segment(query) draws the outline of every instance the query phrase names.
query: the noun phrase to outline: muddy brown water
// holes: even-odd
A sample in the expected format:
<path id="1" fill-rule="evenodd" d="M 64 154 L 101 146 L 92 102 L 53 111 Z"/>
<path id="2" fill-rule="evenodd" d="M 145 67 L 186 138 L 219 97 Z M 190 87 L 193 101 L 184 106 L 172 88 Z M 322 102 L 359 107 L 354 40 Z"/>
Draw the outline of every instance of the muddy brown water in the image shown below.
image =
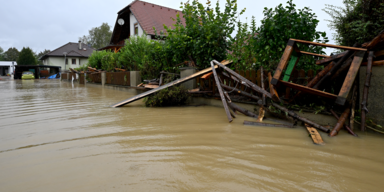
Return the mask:
<path id="1" fill-rule="evenodd" d="M 360 138 L 355 138 L 342 131 L 336 138 L 330 138 L 321 132 L 326 145 L 322 146 L 314 145 L 303 127 L 287 128 L 242 126 L 243 121 L 252 119 L 238 115 L 230 125 L 222 108 L 210 106 L 188 107 L 145 108 L 141 100 L 122 108 L 112 108 L 108 106 L 139 93 L 135 90 L 127 90 L 88 84 L 84 86 L 56 80 L 29 80 L 27 81 L 0 81 L 0 191 L 382 191 L 384 186 L 384 136 L 368 133 L 359 133 Z"/>

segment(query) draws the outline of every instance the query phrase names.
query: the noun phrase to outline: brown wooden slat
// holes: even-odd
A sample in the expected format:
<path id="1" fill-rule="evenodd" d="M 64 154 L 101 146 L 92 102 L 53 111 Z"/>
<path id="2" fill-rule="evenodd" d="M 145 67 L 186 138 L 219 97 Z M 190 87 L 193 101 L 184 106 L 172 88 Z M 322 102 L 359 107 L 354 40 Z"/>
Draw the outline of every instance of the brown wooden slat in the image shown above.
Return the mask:
<path id="1" fill-rule="evenodd" d="M 224 108 L 228 119 L 230 123 L 231 122 L 233 121 L 231 113 L 229 111 L 227 102 L 223 92 L 223 90 L 221 86 L 221 84 L 219 80 L 219 77 L 216 72 L 215 66 L 213 62 L 211 62 L 211 65 L 214 78 L 220 95 L 223 105 Z"/>
<path id="2" fill-rule="evenodd" d="M 202 79 L 206 79 L 212 76 L 213 73 L 211 72 L 209 73 L 208 73 L 200 77 Z"/>
<path id="3" fill-rule="evenodd" d="M 321 136 L 316 129 L 317 128 L 312 127 L 308 124 L 305 124 L 305 126 L 310 135 L 312 139 L 314 144 L 323 145 L 324 145 L 324 141 L 323 141 Z"/>
<path id="4" fill-rule="evenodd" d="M 366 51 L 368 50 L 363 48 L 359 48 L 353 47 L 343 46 L 328 44 L 318 43 L 309 41 L 294 39 L 290 38 L 292 39 L 289 39 L 299 43 L 309 44 L 312 45 L 326 47 L 330 47 L 334 48 L 347 50 L 362 51 Z"/>
<path id="5" fill-rule="evenodd" d="M 277 84 L 281 77 L 282 73 L 289 61 L 290 56 L 291 56 L 294 49 L 293 47 L 295 43 L 294 41 L 290 40 L 289 40 L 284 52 L 277 67 L 273 76 L 273 78 L 271 82 L 272 85 L 277 85 Z"/>
<path id="6" fill-rule="evenodd" d="M 318 54 L 309 52 L 301 51 L 299 52 L 302 54 L 309 55 L 321 57 L 329 58 L 330 56 Z"/>
<path id="7" fill-rule="evenodd" d="M 383 66 L 384 64 L 384 60 L 379 60 L 381 61 L 374 61 L 372 62 L 372 66 Z M 368 62 L 364 62 L 363 64 L 362 62 L 362 66 L 367 66 Z"/>
<path id="8" fill-rule="evenodd" d="M 336 99 L 337 97 L 336 95 L 329 93 L 321 91 L 311 88 L 309 88 L 305 86 L 292 83 L 279 80 L 279 83 L 283 84 L 283 85 L 297 90 L 311 94 L 312 94 L 328 98 L 332 99 Z"/>
<path id="9" fill-rule="evenodd" d="M 135 96 L 128 99 L 112 105 L 111 107 L 120 107 L 130 103 L 148 96 L 161 90 L 178 84 L 182 83 L 195 78 L 204 74 L 212 71 L 212 68 L 208 68 L 203 70 L 202 70 L 187 77 L 180 79 L 174 81 L 167 84 L 140 94 Z M 229 64 L 233 62 L 225 60 L 220 63 L 224 66 Z"/>
<path id="10" fill-rule="evenodd" d="M 320 65 L 328 63 L 337 59 L 338 59 L 342 58 L 346 53 L 347 55 L 347 51 L 343 52 L 339 54 L 328 57 L 330 58 L 321 59 L 323 60 L 318 60 L 316 61 L 316 65 Z"/>
<path id="11" fill-rule="evenodd" d="M 342 87 L 338 95 L 337 99 L 335 103 L 339 105 L 344 105 L 347 99 L 349 93 L 351 89 L 361 65 L 363 59 L 366 52 L 364 51 L 359 51 L 355 56 L 353 60 L 347 75 L 345 79 Z"/>

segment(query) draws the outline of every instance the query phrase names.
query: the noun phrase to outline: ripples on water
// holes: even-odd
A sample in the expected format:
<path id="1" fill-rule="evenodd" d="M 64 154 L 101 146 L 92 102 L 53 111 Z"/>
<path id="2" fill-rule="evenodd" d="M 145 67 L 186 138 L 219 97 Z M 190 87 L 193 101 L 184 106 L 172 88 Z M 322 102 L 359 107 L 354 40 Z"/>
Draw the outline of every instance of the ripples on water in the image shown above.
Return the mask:
<path id="1" fill-rule="evenodd" d="M 137 94 L 137 90 L 121 90 L 89 84 L 85 86 L 52 80 L 37 80 L 35 81 L 0 81 L 0 191 L 382 191 L 384 177 L 383 154 L 384 138 L 374 134 L 360 133 L 360 138 L 355 138 L 345 133 L 340 133 L 336 138 L 330 138 L 321 133 L 327 145 L 323 146 L 313 145 L 306 130 L 300 126 L 294 129 L 242 126 L 243 121 L 252 119 L 238 115 L 230 125 L 222 108 L 208 106 L 190 107 L 145 108 L 140 100 L 123 108 L 109 108 L 108 106 Z"/>

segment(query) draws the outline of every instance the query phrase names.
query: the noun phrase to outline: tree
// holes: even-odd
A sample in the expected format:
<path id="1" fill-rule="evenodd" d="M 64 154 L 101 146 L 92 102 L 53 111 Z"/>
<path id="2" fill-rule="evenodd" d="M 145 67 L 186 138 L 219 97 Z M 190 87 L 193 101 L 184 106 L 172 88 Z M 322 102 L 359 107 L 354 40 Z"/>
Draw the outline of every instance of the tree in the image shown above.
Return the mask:
<path id="1" fill-rule="evenodd" d="M 286 8 L 281 4 L 274 9 L 263 8 L 264 18 L 261 22 L 261 26 L 256 31 L 257 34 L 256 49 L 258 53 L 256 59 L 258 65 L 262 65 L 266 68 L 274 69 L 280 60 L 289 39 L 291 38 L 324 43 L 329 42 L 325 32 L 316 31 L 316 28 L 319 22 L 316 18 L 317 17 L 310 8 L 306 7 L 302 9 L 296 9 L 296 5 L 290 0 L 288 0 Z M 315 58 L 312 56 L 303 55 L 296 67 L 299 69 L 307 69 L 316 68 L 317 66 L 312 64 L 315 62 Z M 326 54 L 322 51 L 324 47 L 316 46 L 311 46 L 303 44 L 298 44 L 299 50 L 321 54 Z"/>
<path id="2" fill-rule="evenodd" d="M 384 24 L 384 2 L 381 0 L 343 0 L 345 7 L 338 7 L 331 5 L 326 5 L 326 8 L 322 10 L 329 14 L 332 18 L 332 20 L 329 20 L 329 27 L 336 30 L 337 34 L 334 34 L 334 38 L 338 44 L 346 46 L 351 46 L 356 43 L 362 44 L 362 43 L 371 41 L 383 28 Z"/>
<path id="3" fill-rule="evenodd" d="M 0 46 L 0 61 L 4 61 L 5 60 L 4 55 L 4 51 Z"/>
<path id="4" fill-rule="evenodd" d="M 185 19 L 185 27 L 181 21 L 179 14 L 176 15 L 176 23 L 173 28 L 163 25 L 166 30 L 168 44 L 173 52 L 174 60 L 179 59 L 184 59 L 193 61 L 198 67 L 203 68 L 210 66 L 209 62 L 214 59 L 220 61 L 226 58 L 227 51 L 229 47 L 227 40 L 235 29 L 235 25 L 238 14 L 237 11 L 237 0 L 227 0 L 224 11 L 220 10 L 219 2 L 217 2 L 216 7 L 213 9 L 209 0 L 206 7 L 197 0 L 192 0 L 192 2 L 187 1 L 181 8 Z M 239 13 L 240 15 L 246 10 L 244 9 Z"/>
<path id="5" fill-rule="evenodd" d="M 42 65 L 43 64 L 41 60 L 39 60 L 40 58 L 41 57 L 46 54 L 52 52 L 49 50 L 44 49 L 46 50 L 42 51 L 35 55 L 37 62 L 38 65 Z"/>
<path id="6" fill-rule="evenodd" d="M 87 36 L 79 37 L 79 41 L 80 40 L 85 43 L 91 44 L 92 47 L 98 49 L 106 46 L 109 45 L 112 34 L 111 27 L 107 24 L 109 23 L 101 23 L 103 24 L 99 27 L 95 27 L 90 30 L 89 31 L 89 35 Z"/>
<path id="7" fill-rule="evenodd" d="M 36 59 L 34 55 L 33 56 L 33 52 L 28 46 L 27 48 L 23 47 L 23 49 L 21 51 L 17 60 L 17 64 L 20 65 L 36 65 Z"/>
<path id="8" fill-rule="evenodd" d="M 19 51 L 15 48 L 13 47 L 12 49 L 12 47 L 8 49 L 4 54 L 4 56 L 5 60 L 10 61 L 16 61 L 18 59 L 19 55 Z"/>

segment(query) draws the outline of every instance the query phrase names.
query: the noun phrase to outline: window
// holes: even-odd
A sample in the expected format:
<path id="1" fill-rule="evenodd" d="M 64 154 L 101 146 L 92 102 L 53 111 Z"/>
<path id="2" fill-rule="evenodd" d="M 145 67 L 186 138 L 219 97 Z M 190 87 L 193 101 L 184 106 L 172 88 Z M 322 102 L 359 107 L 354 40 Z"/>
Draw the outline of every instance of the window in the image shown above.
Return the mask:
<path id="1" fill-rule="evenodd" d="M 134 26 L 134 35 L 138 35 L 138 23 L 135 23 Z"/>
<path id="2" fill-rule="evenodd" d="M 76 59 L 72 59 L 72 64 L 75 65 L 76 65 Z"/>
<path id="3" fill-rule="evenodd" d="M 66 66 L 68 63 L 68 59 L 66 59 L 65 62 Z"/>

